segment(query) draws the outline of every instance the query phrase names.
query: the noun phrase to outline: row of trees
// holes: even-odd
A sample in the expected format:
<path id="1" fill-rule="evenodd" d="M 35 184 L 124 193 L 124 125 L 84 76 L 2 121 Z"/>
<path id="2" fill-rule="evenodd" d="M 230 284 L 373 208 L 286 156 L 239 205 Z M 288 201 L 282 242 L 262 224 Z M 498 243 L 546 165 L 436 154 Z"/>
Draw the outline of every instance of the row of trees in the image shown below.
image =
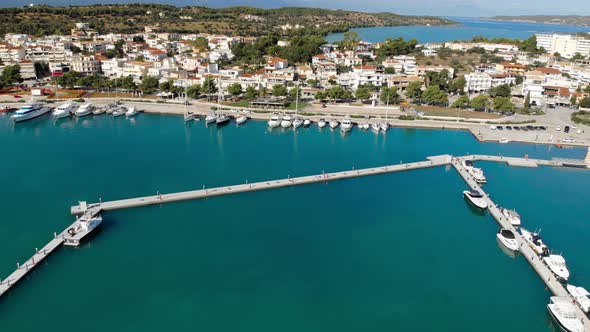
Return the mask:
<path id="1" fill-rule="evenodd" d="M 466 108 L 472 108 L 476 110 L 481 111 L 487 110 L 492 108 L 497 111 L 504 112 L 509 112 L 514 111 L 515 105 L 511 102 L 510 97 L 499 97 L 491 98 L 485 95 L 479 95 L 475 97 L 470 100 L 468 96 L 464 95 L 458 98 L 452 105 L 452 107 L 465 109 Z"/>

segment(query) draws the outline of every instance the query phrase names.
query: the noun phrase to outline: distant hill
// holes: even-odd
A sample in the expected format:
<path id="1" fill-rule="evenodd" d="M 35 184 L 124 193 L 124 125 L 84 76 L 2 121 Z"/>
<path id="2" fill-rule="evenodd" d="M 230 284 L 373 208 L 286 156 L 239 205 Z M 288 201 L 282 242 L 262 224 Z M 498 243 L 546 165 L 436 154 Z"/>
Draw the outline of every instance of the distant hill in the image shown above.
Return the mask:
<path id="1" fill-rule="evenodd" d="M 69 33 L 75 22 L 88 22 L 95 29 L 102 33 L 107 32 L 132 33 L 141 32 L 146 25 L 152 26 L 159 25 L 162 31 L 185 33 L 197 33 L 202 32 L 235 35 L 249 35 L 256 36 L 273 32 L 289 35 L 295 30 L 279 26 L 301 26 L 309 32 L 320 34 L 345 31 L 355 27 L 411 25 L 447 25 L 455 22 L 443 18 L 428 16 L 408 16 L 385 12 L 379 13 L 371 13 L 313 8 L 289 7 L 266 9 L 250 7 L 211 8 L 199 6 L 178 7 L 169 5 L 138 3 L 135 4 L 107 5 L 70 6 L 61 7 L 42 5 L 36 5 L 32 7 L 8 8 L 0 8 L 0 35 L 11 32 L 35 35 L 60 34 Z"/>
<path id="2" fill-rule="evenodd" d="M 568 15 L 532 15 L 528 16 L 524 15 L 522 16 L 495 16 L 490 19 L 500 20 L 513 21 L 529 22 L 551 24 L 555 24 L 572 25 L 590 27 L 590 16 Z"/>

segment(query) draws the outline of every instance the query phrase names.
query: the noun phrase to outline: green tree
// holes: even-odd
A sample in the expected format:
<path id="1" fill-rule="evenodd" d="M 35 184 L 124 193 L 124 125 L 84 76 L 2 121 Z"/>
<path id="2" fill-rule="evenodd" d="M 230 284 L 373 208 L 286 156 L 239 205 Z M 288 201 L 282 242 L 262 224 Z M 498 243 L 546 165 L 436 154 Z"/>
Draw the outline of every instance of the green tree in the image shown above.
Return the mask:
<path id="1" fill-rule="evenodd" d="M 489 93 L 491 97 L 510 97 L 511 95 L 511 88 L 509 84 L 503 84 L 498 86 L 497 86 L 490 89 Z"/>
<path id="2" fill-rule="evenodd" d="M 380 91 L 380 98 L 381 102 L 388 104 L 398 104 L 400 100 L 399 94 L 398 93 L 398 89 L 395 87 L 382 87 Z"/>
<path id="3" fill-rule="evenodd" d="M 461 76 L 456 78 L 450 83 L 448 91 L 452 93 L 463 93 L 466 85 L 466 81 L 464 77 L 465 76 Z"/>
<path id="4" fill-rule="evenodd" d="M 440 90 L 447 90 L 449 85 L 449 71 L 445 69 L 439 72 L 431 71 L 427 71 L 425 74 L 426 87 L 434 86 L 438 86 Z"/>
<path id="5" fill-rule="evenodd" d="M 206 38 L 202 37 L 198 37 L 193 41 L 191 41 L 191 45 L 195 48 L 199 49 L 200 50 L 207 50 L 208 48 L 208 41 Z"/>
<path id="6" fill-rule="evenodd" d="M 514 104 L 511 102 L 510 97 L 495 97 L 493 103 L 494 110 L 502 112 L 506 112 L 513 111 L 514 109 Z"/>
<path id="7" fill-rule="evenodd" d="M 214 94 L 218 92 L 218 89 L 215 80 L 211 78 L 207 77 L 203 82 L 202 87 L 202 93 L 204 93 L 208 95 Z"/>
<path id="8" fill-rule="evenodd" d="M 528 92 L 525 98 L 524 103 L 524 108 L 525 110 L 529 110 L 530 106 L 530 92 Z"/>
<path id="9" fill-rule="evenodd" d="M 347 73 L 352 71 L 352 67 L 350 66 L 340 65 L 336 65 L 336 70 L 337 74 Z"/>
<path id="10" fill-rule="evenodd" d="M 0 76 L 0 81 L 2 81 L 4 85 L 9 85 L 22 82 L 23 80 L 20 73 L 21 67 L 17 64 L 13 65 L 9 65 L 5 67 Z"/>
<path id="11" fill-rule="evenodd" d="M 134 81 L 133 77 L 129 76 L 125 77 L 117 78 L 114 83 L 114 87 L 129 91 L 131 90 L 135 90 L 137 89 L 137 85 Z"/>
<path id="12" fill-rule="evenodd" d="M 463 95 L 459 97 L 452 105 L 453 108 L 466 108 L 469 106 L 470 102 L 469 97 L 465 95 Z"/>
<path id="13" fill-rule="evenodd" d="M 323 100 L 327 98 L 327 93 L 324 91 L 317 91 L 315 95 L 314 96 L 316 100 Z"/>
<path id="14" fill-rule="evenodd" d="M 584 97 L 586 98 L 581 99 L 579 103 L 579 106 L 582 108 L 590 108 L 590 98 L 588 97 Z"/>
<path id="15" fill-rule="evenodd" d="M 187 93 L 188 97 L 195 99 L 199 97 L 202 93 L 202 88 L 200 84 L 194 84 L 187 87 Z"/>
<path id="16" fill-rule="evenodd" d="M 281 84 L 277 84 L 272 87 L 272 95 L 276 97 L 285 96 L 286 96 L 287 92 L 287 90 L 285 86 Z"/>
<path id="17" fill-rule="evenodd" d="M 319 85 L 319 81 L 316 79 L 309 79 L 305 82 L 310 86 L 313 87 L 317 87 Z"/>
<path id="18" fill-rule="evenodd" d="M 296 86 L 292 88 L 288 91 L 289 98 L 294 100 L 301 97 L 301 88 L 298 86 Z"/>
<path id="19" fill-rule="evenodd" d="M 159 89 L 164 92 L 170 92 L 173 90 L 174 86 L 173 81 L 169 80 L 164 82 L 163 82 L 159 84 Z"/>
<path id="20" fill-rule="evenodd" d="M 387 74 L 395 74 L 396 72 L 394 67 L 387 67 L 385 68 L 384 69 L 384 73 Z"/>
<path id="21" fill-rule="evenodd" d="M 343 99 L 345 96 L 345 90 L 341 85 L 337 85 L 332 87 L 327 90 L 327 97 L 328 97 L 334 101 L 341 99 Z"/>
<path id="22" fill-rule="evenodd" d="M 406 41 L 401 37 L 395 38 L 397 39 L 388 38 L 384 41 L 378 49 L 377 48 L 376 54 L 379 59 L 385 59 L 383 58 L 399 55 L 403 55 L 411 53 L 416 47 L 418 43 L 416 39 L 411 39 Z"/>
<path id="23" fill-rule="evenodd" d="M 359 86 L 355 92 L 355 97 L 359 100 L 366 100 L 370 98 L 371 94 L 371 90 L 369 87 L 362 85 L 360 86 Z"/>
<path id="24" fill-rule="evenodd" d="M 475 97 L 469 103 L 472 108 L 476 110 L 481 111 L 488 109 L 490 106 L 490 100 L 488 96 L 484 95 L 479 95 Z"/>
<path id="25" fill-rule="evenodd" d="M 245 91 L 245 98 L 250 99 L 252 99 L 256 97 L 257 96 L 257 92 L 255 88 L 252 86 L 248 86 Z"/>
<path id="26" fill-rule="evenodd" d="M 433 85 L 429 87 L 424 91 L 422 93 L 421 99 L 428 104 L 433 105 L 442 105 L 447 103 L 448 101 L 447 94 L 437 86 Z"/>
<path id="27" fill-rule="evenodd" d="M 417 100 L 421 98 L 422 92 L 421 87 L 422 89 L 422 82 L 418 81 L 414 81 L 414 82 L 409 83 L 406 89 L 406 96 L 411 99 L 413 100 Z"/>
<path id="28" fill-rule="evenodd" d="M 347 50 L 355 50 L 361 40 L 359 35 L 357 32 L 351 31 L 346 31 L 343 36 L 343 40 L 338 43 L 342 49 Z"/>
<path id="29" fill-rule="evenodd" d="M 242 94 L 243 92 L 241 84 L 236 82 L 236 83 L 231 84 L 228 88 L 228 92 L 232 95 L 234 96 L 238 96 Z"/>
<path id="30" fill-rule="evenodd" d="M 573 94 L 570 98 L 570 102 L 572 106 L 575 106 L 577 102 L 577 97 L 574 95 Z"/>
<path id="31" fill-rule="evenodd" d="M 157 77 L 153 76 L 147 76 L 142 79 L 141 85 L 140 83 L 139 88 L 142 92 L 150 94 L 154 92 L 158 89 L 159 85 L 159 81 Z"/>
<path id="32" fill-rule="evenodd" d="M 68 88 L 73 88 L 77 85 L 78 81 L 82 76 L 79 72 L 75 71 L 69 71 L 58 77 L 57 78 L 57 82 L 60 86 Z"/>

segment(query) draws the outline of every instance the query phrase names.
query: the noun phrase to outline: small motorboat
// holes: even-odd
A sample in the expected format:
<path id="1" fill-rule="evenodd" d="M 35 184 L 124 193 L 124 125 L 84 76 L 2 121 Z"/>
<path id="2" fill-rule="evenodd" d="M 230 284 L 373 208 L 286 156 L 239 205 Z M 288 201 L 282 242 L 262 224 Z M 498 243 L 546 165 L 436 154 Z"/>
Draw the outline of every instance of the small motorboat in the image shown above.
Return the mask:
<path id="1" fill-rule="evenodd" d="M 10 112 L 16 109 L 17 108 L 14 108 L 10 106 L 4 105 L 0 105 L 0 113 Z"/>
<path id="2" fill-rule="evenodd" d="M 108 114 L 112 114 L 118 107 L 117 105 L 113 104 L 109 104 L 107 110 L 106 108 L 106 113 Z"/>
<path id="3" fill-rule="evenodd" d="M 218 115 L 217 113 L 216 124 L 219 126 L 226 124 L 230 121 L 230 120 L 229 116 L 223 113 L 219 113 Z"/>
<path id="4" fill-rule="evenodd" d="M 94 105 L 93 105 L 90 103 L 85 103 L 81 105 L 75 110 L 75 114 L 77 117 L 81 117 L 86 116 L 92 114 L 92 112 L 94 109 Z"/>
<path id="5" fill-rule="evenodd" d="M 303 126 L 307 128 L 307 127 L 311 126 L 312 122 L 310 119 L 305 119 L 303 122 Z"/>
<path id="6" fill-rule="evenodd" d="M 346 117 L 347 118 L 344 118 L 341 124 L 341 131 L 344 132 L 348 132 L 352 130 L 353 124 L 350 118 Z"/>
<path id="7" fill-rule="evenodd" d="M 590 294 L 586 289 L 582 287 L 578 287 L 568 284 L 566 287 L 569 293 L 571 294 L 575 301 L 578 305 L 586 314 L 590 313 L 590 298 L 588 297 Z"/>
<path id="8" fill-rule="evenodd" d="M 501 138 L 499 141 L 499 143 L 505 144 L 510 142 L 511 141 L 506 138 Z"/>
<path id="9" fill-rule="evenodd" d="M 332 130 L 333 129 L 337 128 L 339 126 L 339 122 L 337 120 L 333 119 L 329 122 L 329 125 Z"/>
<path id="10" fill-rule="evenodd" d="M 93 115 L 99 115 L 105 113 L 109 107 L 110 106 L 104 106 L 100 107 L 96 107 L 92 112 Z"/>
<path id="11" fill-rule="evenodd" d="M 570 298 L 565 296 L 550 296 L 550 302 L 547 306 L 549 312 L 554 321 L 558 324 L 561 330 L 567 332 L 581 332 L 585 331 L 584 326 L 577 314 L 576 309 Z"/>
<path id="12" fill-rule="evenodd" d="M 293 121 L 292 125 L 294 129 L 296 129 L 302 126 L 303 124 L 303 120 L 299 118 L 295 118 Z"/>
<path id="13" fill-rule="evenodd" d="M 508 219 L 513 226 L 520 226 L 521 222 L 521 219 L 519 214 L 514 210 L 510 210 L 505 208 L 501 208 L 501 211 L 504 216 Z"/>
<path id="14" fill-rule="evenodd" d="M 524 228 L 520 227 L 520 232 L 523 238 L 529 245 L 538 255 L 545 256 L 549 254 L 549 250 L 547 246 L 543 241 L 539 233 L 535 232 L 530 232 Z"/>
<path id="15" fill-rule="evenodd" d="M 370 127 L 369 123 L 365 122 L 366 123 L 359 123 L 358 125 L 359 129 L 363 130 L 365 131 L 369 129 Z"/>
<path id="16" fill-rule="evenodd" d="M 554 274 L 560 279 L 566 281 L 569 279 L 570 274 L 568 268 L 567 268 L 565 259 L 560 255 L 554 255 L 552 254 L 543 258 L 543 260 Z"/>
<path id="17" fill-rule="evenodd" d="M 389 128 L 389 124 L 385 122 L 381 123 L 381 129 L 383 132 L 387 132 Z"/>
<path id="18" fill-rule="evenodd" d="M 270 129 L 280 126 L 281 122 L 281 119 L 279 115 L 275 113 L 275 114 L 272 115 L 268 122 L 268 125 Z"/>
<path id="19" fill-rule="evenodd" d="M 183 117 L 184 121 L 186 122 L 193 121 L 195 119 L 196 115 L 194 112 L 190 112 L 185 113 Z"/>
<path id="20" fill-rule="evenodd" d="M 372 123 L 371 125 L 371 129 L 376 133 L 378 133 L 381 129 L 381 128 L 380 124 L 376 123 Z"/>
<path id="21" fill-rule="evenodd" d="M 511 230 L 507 229 L 502 229 L 497 232 L 497 237 L 502 244 L 507 248 L 511 250 L 516 251 L 519 249 L 519 243 L 515 236 L 515 235 Z"/>
<path id="22" fill-rule="evenodd" d="M 53 119 L 59 119 L 68 117 L 75 113 L 77 107 L 79 107 L 75 104 L 71 102 L 67 102 L 67 103 L 61 105 L 55 108 L 52 114 Z"/>
<path id="23" fill-rule="evenodd" d="M 118 107 L 112 112 L 112 116 L 115 117 L 121 116 L 127 113 L 127 109 L 125 107 L 121 106 L 119 107 Z"/>
<path id="24" fill-rule="evenodd" d="M 476 207 L 482 209 L 486 209 L 487 207 L 487 203 L 484 199 L 482 194 L 479 191 L 475 190 L 466 190 L 464 191 L 463 192 L 464 196 L 468 199 L 470 203 L 474 205 Z"/>
<path id="25" fill-rule="evenodd" d="M 290 115 L 285 115 L 282 119 L 281 123 L 280 124 L 282 128 L 288 128 L 292 126 L 292 119 Z"/>
<path id="26" fill-rule="evenodd" d="M 245 123 L 248 119 L 249 118 L 245 115 L 241 115 L 236 118 L 236 124 L 239 125 Z"/>
<path id="27" fill-rule="evenodd" d="M 205 118 L 205 122 L 207 125 L 212 123 L 216 122 L 217 118 L 217 117 L 216 113 L 212 111 L 213 112 L 209 112 Z"/>
<path id="28" fill-rule="evenodd" d="M 326 125 L 326 121 L 323 119 L 319 119 L 318 123 L 318 127 L 320 128 L 324 128 Z"/>
<path id="29" fill-rule="evenodd" d="M 132 107 L 130 107 L 126 113 L 125 112 L 126 117 L 132 117 L 138 114 L 139 112 L 140 111 L 136 109 L 138 108 Z"/>

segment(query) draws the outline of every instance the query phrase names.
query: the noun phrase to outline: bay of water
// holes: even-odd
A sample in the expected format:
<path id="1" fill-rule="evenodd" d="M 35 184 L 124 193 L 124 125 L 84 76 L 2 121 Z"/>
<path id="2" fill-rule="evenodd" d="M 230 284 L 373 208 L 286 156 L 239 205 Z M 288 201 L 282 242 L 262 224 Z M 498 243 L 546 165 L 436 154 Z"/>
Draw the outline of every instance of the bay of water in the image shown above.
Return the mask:
<path id="1" fill-rule="evenodd" d="M 454 41 L 455 40 L 470 40 L 476 36 L 484 36 L 490 38 L 497 38 L 501 37 L 525 39 L 536 33 L 549 33 L 556 32 L 563 33 L 590 32 L 590 28 L 586 27 L 567 25 L 546 24 L 523 22 L 497 21 L 474 18 L 458 17 L 448 17 L 458 23 L 458 25 L 450 26 L 406 26 L 384 27 L 356 28 L 350 30 L 357 32 L 362 40 L 370 42 L 381 42 L 388 38 L 393 38 L 402 37 L 407 40 L 413 38 L 417 39 L 420 43 Z M 343 33 L 335 33 L 327 36 L 326 41 L 333 42 L 343 39 Z"/>
<path id="2" fill-rule="evenodd" d="M 461 197 L 466 185 L 453 169 L 437 168 L 110 212 L 94 236 L 79 248 L 61 248 L 0 300 L 0 327 L 15 331 L 63 330 L 118 331 L 202 330 L 207 331 L 388 331 L 395 330 L 428 331 L 440 329 L 460 331 L 543 331 L 554 330 L 545 309 L 549 294 L 523 258 L 511 259 L 499 249 L 495 239 L 496 225 L 491 216 L 472 210 Z M 269 132 L 264 122 L 251 121 L 242 127 L 205 128 L 202 122 L 185 126 L 181 117 L 143 114 L 132 120 L 102 116 L 53 123 L 47 118 L 11 126 L 6 116 L 0 117 L 0 145 L 3 161 L 0 167 L 0 276 L 4 277 L 21 261 L 72 221 L 68 208 L 79 200 L 106 200 L 239 183 L 421 160 L 430 155 L 480 153 L 547 158 L 556 157 L 583 158 L 585 149 L 558 149 L 546 145 L 480 143 L 467 131 L 392 128 L 386 135 L 355 130 L 349 135 L 318 128 Z M 550 246 L 564 253 L 572 271 L 572 283 L 590 286 L 590 264 L 583 254 L 590 235 L 590 214 L 584 205 L 590 174 L 581 170 L 544 168 L 526 169 L 491 163 L 481 163 L 489 179 L 488 190 L 497 203 L 519 209 L 526 228 L 541 228 Z"/>

